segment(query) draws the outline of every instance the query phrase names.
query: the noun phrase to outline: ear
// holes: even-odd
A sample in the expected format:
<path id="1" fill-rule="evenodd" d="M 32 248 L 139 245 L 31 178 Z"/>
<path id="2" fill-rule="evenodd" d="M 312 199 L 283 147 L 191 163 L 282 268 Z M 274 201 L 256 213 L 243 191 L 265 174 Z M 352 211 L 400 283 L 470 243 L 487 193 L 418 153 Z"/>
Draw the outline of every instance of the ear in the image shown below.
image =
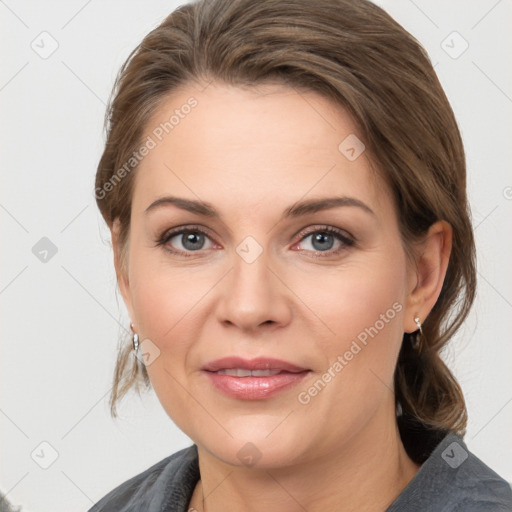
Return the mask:
<path id="1" fill-rule="evenodd" d="M 453 231 L 451 225 L 445 221 L 436 221 L 429 229 L 423 241 L 413 249 L 416 255 L 409 271 L 408 288 L 409 292 L 406 298 L 406 305 L 404 315 L 404 331 L 410 333 L 416 331 L 417 327 L 414 318 L 419 317 L 421 323 L 423 323 L 435 304 L 440 294 L 447 271 L 452 245 L 452 237 Z"/>
<path id="2" fill-rule="evenodd" d="M 114 222 L 111 228 L 111 234 L 114 260 L 114 264 L 117 280 L 117 282 L 130 317 L 135 324 L 131 299 L 129 277 L 127 255 L 127 247 L 122 247 L 120 240 L 120 231 L 121 225 L 118 217 Z"/>

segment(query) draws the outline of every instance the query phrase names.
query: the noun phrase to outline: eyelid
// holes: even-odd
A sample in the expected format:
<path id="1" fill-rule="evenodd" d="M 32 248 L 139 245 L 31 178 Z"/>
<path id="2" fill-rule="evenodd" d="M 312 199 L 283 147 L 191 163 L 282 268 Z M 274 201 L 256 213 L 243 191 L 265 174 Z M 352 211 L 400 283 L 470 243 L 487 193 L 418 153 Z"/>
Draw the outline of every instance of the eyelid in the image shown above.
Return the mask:
<path id="1" fill-rule="evenodd" d="M 356 243 L 356 238 L 347 231 L 343 229 L 333 226 L 325 224 L 320 224 L 318 225 L 309 226 L 299 232 L 297 236 L 300 237 L 299 241 L 301 241 L 306 237 L 314 233 L 321 232 L 326 232 L 330 234 L 337 235 L 343 238 L 352 243 Z"/>
<path id="2" fill-rule="evenodd" d="M 157 238 L 156 246 L 164 245 L 172 238 L 181 234 L 189 232 L 198 232 L 203 234 L 209 238 L 213 241 L 209 231 L 206 227 L 199 225 L 183 225 L 185 226 L 180 226 L 166 230 Z M 184 251 L 171 251 L 179 253 Z M 188 251 L 192 253 L 194 251 Z"/>

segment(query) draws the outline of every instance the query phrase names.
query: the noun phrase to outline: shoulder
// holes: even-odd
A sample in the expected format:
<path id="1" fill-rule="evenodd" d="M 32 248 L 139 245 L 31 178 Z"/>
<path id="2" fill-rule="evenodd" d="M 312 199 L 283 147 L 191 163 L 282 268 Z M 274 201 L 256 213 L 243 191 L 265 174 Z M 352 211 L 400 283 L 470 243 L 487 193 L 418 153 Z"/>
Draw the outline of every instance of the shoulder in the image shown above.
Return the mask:
<path id="1" fill-rule="evenodd" d="M 454 512 L 471 512 L 475 511 L 484 512 L 499 512 L 512 511 L 512 490 L 510 484 L 490 468 L 481 460 L 468 450 L 462 439 L 457 436 L 453 435 L 441 453 L 441 458 L 445 461 L 456 461 L 445 465 L 445 474 L 454 484 L 458 497 Z"/>
<path id="2" fill-rule="evenodd" d="M 169 456 L 121 484 L 106 495 L 89 510 L 89 512 L 126 512 L 144 510 L 148 512 L 167 510 L 167 504 L 175 504 L 174 510 L 185 510 L 194 487 L 199 477 L 197 449 L 196 445 L 192 445 Z"/>
<path id="3" fill-rule="evenodd" d="M 390 507 L 387 512 L 405 512 L 411 510 L 454 512 L 512 512 L 512 491 L 509 484 L 469 450 L 463 440 L 457 435 L 450 433 L 440 442 L 423 464 L 414 478 Z"/>

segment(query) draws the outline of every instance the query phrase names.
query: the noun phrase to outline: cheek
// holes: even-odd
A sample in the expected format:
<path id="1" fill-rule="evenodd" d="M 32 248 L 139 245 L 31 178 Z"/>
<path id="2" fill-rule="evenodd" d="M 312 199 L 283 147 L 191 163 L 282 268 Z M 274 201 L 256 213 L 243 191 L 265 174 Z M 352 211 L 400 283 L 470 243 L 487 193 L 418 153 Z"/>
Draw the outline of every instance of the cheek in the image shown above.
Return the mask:
<path id="1" fill-rule="evenodd" d="M 342 344 L 355 338 L 366 330 L 376 325 L 378 332 L 401 332 L 400 312 L 403 308 L 405 285 L 405 262 L 401 251 L 394 254 L 368 255 L 332 270 L 328 273 L 323 269 L 310 273 L 305 273 L 297 281 L 294 289 L 298 290 L 297 295 L 304 297 L 304 303 L 315 313 L 325 326 L 325 333 L 333 335 L 324 339 L 337 339 Z"/>
<path id="2" fill-rule="evenodd" d="M 394 370 L 403 335 L 403 304 L 406 286 L 405 277 L 405 257 L 400 250 L 363 255 L 361 258 L 331 272 L 329 278 L 320 280 L 320 274 L 313 274 L 303 281 L 298 295 L 308 293 L 306 303 L 321 321 L 320 327 L 323 334 L 317 338 L 317 348 L 326 355 L 331 365 L 341 357 L 343 369 L 337 373 L 344 376 L 337 380 L 339 387 L 336 393 L 349 394 L 345 399 L 345 405 L 357 396 L 377 396 L 380 391 L 375 386 L 386 389 L 383 385 L 392 388 Z"/>
<path id="3" fill-rule="evenodd" d="M 178 331 L 182 330 L 184 325 L 189 324 L 200 307 L 200 300 L 214 285 L 216 280 L 214 275 L 200 274 L 191 267 L 180 269 L 169 265 L 163 250 L 153 248 L 148 250 L 142 249 L 133 255 L 130 268 L 131 272 L 130 283 L 132 304 L 136 315 L 138 328 L 145 337 L 154 338 L 156 343 L 162 343 L 166 340 L 179 340 Z"/>
<path id="4" fill-rule="evenodd" d="M 134 253 L 131 263 L 131 275 L 130 279 L 131 297 L 139 334 L 144 339 L 148 339 L 158 347 L 159 356 L 147 369 L 154 388 L 158 395 L 173 404 L 186 399 L 179 384 L 189 377 L 188 373 L 194 370 L 189 361 L 191 348 L 200 337 L 205 322 L 205 317 L 212 310 L 208 309 L 208 294 L 219 281 L 219 275 L 192 267 L 182 268 L 171 267 L 166 260 L 166 255 L 153 250 Z"/>

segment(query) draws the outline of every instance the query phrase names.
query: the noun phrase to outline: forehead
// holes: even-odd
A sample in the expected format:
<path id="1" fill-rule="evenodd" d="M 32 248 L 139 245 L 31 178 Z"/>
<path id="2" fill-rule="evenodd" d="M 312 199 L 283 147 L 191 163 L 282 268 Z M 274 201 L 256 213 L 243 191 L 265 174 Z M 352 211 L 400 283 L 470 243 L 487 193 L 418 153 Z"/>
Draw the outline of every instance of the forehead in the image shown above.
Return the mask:
<path id="1" fill-rule="evenodd" d="M 371 171 L 369 161 L 364 151 L 354 159 L 364 146 L 357 134 L 357 128 L 351 116 L 341 107 L 314 92 L 303 92 L 281 85 L 269 85 L 247 88 L 235 87 L 214 82 L 206 87 L 192 84 L 175 91 L 163 100 L 146 125 L 144 140 L 152 140 L 152 148 L 142 160 L 137 171 L 134 201 L 146 203 L 166 194 L 178 195 L 193 199 L 200 198 L 217 205 L 219 209 L 232 207 L 234 212 L 256 208 L 282 207 L 307 196 L 350 195 L 372 204 L 375 209 L 387 206 L 388 191 L 382 179 Z"/>

